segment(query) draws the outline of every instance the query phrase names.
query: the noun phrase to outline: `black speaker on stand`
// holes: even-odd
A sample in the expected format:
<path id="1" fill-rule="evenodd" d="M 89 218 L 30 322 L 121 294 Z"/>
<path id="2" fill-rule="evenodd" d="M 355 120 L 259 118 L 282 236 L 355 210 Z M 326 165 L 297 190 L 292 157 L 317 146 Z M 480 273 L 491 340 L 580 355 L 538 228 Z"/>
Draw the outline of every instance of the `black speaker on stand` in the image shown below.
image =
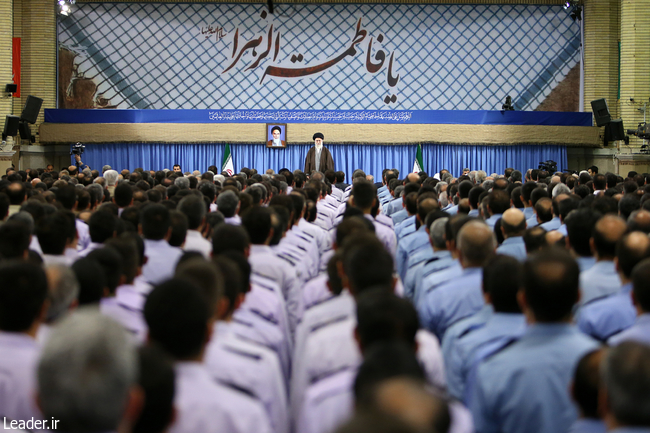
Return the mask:
<path id="1" fill-rule="evenodd" d="M 43 102 L 43 99 L 30 95 L 27 98 L 27 99 L 21 115 L 19 119 L 32 124 L 35 124 Z"/>
<path id="2" fill-rule="evenodd" d="M 8 115 L 7 114 L 4 127 L 2 134 L 2 141 L 5 141 L 7 137 L 12 136 L 16 136 L 18 133 L 18 128 L 20 120 L 18 116 Z"/>

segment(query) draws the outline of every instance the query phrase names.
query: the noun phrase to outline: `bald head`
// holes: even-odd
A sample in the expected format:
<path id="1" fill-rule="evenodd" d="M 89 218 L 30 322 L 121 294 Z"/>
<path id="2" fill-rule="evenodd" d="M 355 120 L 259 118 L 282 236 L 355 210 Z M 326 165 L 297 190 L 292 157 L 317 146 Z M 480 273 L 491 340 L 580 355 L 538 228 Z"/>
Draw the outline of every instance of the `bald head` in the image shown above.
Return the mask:
<path id="1" fill-rule="evenodd" d="M 396 416 L 415 428 L 419 431 L 433 431 L 438 432 L 447 431 L 450 423 L 450 416 L 448 407 L 445 401 L 429 393 L 421 383 L 411 379 L 401 377 L 397 377 L 385 381 L 377 387 L 375 398 L 377 408 L 383 413 L 388 413 Z"/>
<path id="2" fill-rule="evenodd" d="M 505 239 L 506 238 L 519 236 L 523 236 L 526 228 L 526 221 L 523 212 L 516 208 L 510 208 L 503 213 L 501 221 L 501 228 Z"/>
<path id="3" fill-rule="evenodd" d="M 420 183 L 420 176 L 416 173 L 411 173 L 407 175 L 407 178 L 408 182 Z"/>
<path id="4" fill-rule="evenodd" d="M 611 215 L 606 215 L 595 224 L 592 234 L 592 248 L 598 259 L 613 260 L 616 254 L 616 244 L 628 230 L 624 220 L 617 216 Z"/>
<path id="5" fill-rule="evenodd" d="M 458 235 L 458 249 L 460 252 L 461 263 L 464 268 L 473 267 L 482 267 L 485 263 L 492 255 L 497 245 L 496 239 L 492 230 L 488 225 L 481 221 L 471 221 L 463 226 Z"/>
<path id="6" fill-rule="evenodd" d="M 544 223 L 550 221 L 553 217 L 553 204 L 551 199 L 547 197 L 543 197 L 538 200 L 535 205 L 535 209 L 539 224 Z"/>
<path id="7" fill-rule="evenodd" d="M 632 212 L 630 216 L 627 221 L 628 229 L 631 231 L 640 231 L 646 233 L 646 234 L 650 233 L 650 211 L 643 209 L 636 211 Z"/>
<path id="8" fill-rule="evenodd" d="M 557 230 L 554 230 L 550 231 L 545 234 L 546 244 L 549 246 L 557 246 L 563 248 L 565 247 L 565 242 L 564 235 L 558 231 Z"/>
<path id="9" fill-rule="evenodd" d="M 638 263 L 650 256 L 650 238 L 644 233 L 636 231 L 622 236 L 616 247 L 617 269 L 624 279 L 630 280 L 633 269 Z"/>

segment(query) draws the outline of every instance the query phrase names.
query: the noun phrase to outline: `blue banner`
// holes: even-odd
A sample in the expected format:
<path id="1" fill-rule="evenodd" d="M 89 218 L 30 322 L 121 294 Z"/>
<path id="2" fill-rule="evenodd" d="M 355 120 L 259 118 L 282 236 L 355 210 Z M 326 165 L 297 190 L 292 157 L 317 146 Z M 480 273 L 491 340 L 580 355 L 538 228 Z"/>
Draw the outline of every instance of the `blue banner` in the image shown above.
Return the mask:
<path id="1" fill-rule="evenodd" d="M 350 123 L 391 124 L 453 124 L 476 125 L 513 125 L 582 126 L 592 126 L 592 114 L 576 112 L 505 111 L 459 110 L 420 110 L 416 111 L 396 110 L 324 110 L 320 111 L 278 110 L 157 110 L 147 109 L 139 110 L 55 109 L 45 109 L 45 121 L 52 123 L 264 123 L 272 122 L 285 123 Z"/>

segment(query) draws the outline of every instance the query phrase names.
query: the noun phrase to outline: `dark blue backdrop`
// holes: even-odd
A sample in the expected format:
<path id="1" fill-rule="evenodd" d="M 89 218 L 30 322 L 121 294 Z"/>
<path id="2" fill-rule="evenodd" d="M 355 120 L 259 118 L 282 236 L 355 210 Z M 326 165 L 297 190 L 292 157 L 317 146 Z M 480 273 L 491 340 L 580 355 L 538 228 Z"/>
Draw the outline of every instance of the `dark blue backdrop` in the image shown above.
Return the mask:
<path id="1" fill-rule="evenodd" d="M 502 173 L 506 167 L 512 167 L 523 172 L 529 168 L 537 168 L 540 161 L 555 160 L 560 170 L 568 168 L 566 146 L 544 145 L 492 146 L 423 144 L 423 155 L 424 169 L 431 175 L 443 168 L 449 169 L 453 175 L 459 175 L 465 167 L 475 170 L 483 169 L 489 174 L 493 172 Z M 173 144 L 131 143 L 127 144 L 107 144 L 87 145 L 82 161 L 97 170 L 107 163 L 117 170 L 140 167 L 149 170 L 171 169 L 174 164 L 180 164 L 183 171 L 199 170 L 204 173 L 211 164 L 221 168 L 225 144 Z M 383 168 L 398 168 L 402 174 L 412 171 L 417 145 L 338 145 L 328 143 L 326 147 L 332 152 L 336 170 L 345 171 L 347 181 L 355 169 L 360 168 L 379 179 Z M 285 149 L 271 149 L 258 143 L 254 144 L 230 144 L 235 171 L 244 167 L 255 168 L 261 173 L 270 168 L 276 171 L 284 167 L 292 170 L 304 168 L 304 158 L 311 145 L 291 145 Z"/>

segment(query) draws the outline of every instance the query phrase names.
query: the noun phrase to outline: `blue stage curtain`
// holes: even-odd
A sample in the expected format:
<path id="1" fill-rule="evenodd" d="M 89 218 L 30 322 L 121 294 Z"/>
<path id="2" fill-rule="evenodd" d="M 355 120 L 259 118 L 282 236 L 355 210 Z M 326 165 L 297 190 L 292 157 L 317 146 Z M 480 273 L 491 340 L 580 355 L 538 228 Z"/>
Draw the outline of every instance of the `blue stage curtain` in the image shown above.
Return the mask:
<path id="1" fill-rule="evenodd" d="M 556 161 L 559 170 L 567 169 L 567 152 L 565 146 L 545 145 L 494 146 L 423 144 L 424 169 L 431 175 L 444 168 L 458 177 L 466 167 L 472 170 L 484 170 L 488 173 L 503 173 L 508 166 L 524 172 L 530 168 L 537 168 L 540 162 L 551 160 Z M 82 160 L 92 168 L 101 170 L 102 166 L 107 164 L 118 170 L 141 167 L 148 170 L 171 169 L 174 164 L 180 164 L 183 171 L 199 170 L 204 173 L 210 165 L 221 167 L 225 144 L 182 144 L 130 143 L 126 144 L 100 144 L 87 146 Z M 326 143 L 333 156 L 336 170 L 345 171 L 348 182 L 354 170 L 360 168 L 379 180 L 383 168 L 398 168 L 402 174 L 412 171 L 417 145 L 339 145 Z M 261 173 L 270 168 L 276 171 L 285 167 L 291 170 L 304 169 L 304 158 L 311 145 L 291 145 L 285 149 L 271 149 L 259 144 L 230 144 L 235 171 L 244 167 L 255 168 Z"/>

